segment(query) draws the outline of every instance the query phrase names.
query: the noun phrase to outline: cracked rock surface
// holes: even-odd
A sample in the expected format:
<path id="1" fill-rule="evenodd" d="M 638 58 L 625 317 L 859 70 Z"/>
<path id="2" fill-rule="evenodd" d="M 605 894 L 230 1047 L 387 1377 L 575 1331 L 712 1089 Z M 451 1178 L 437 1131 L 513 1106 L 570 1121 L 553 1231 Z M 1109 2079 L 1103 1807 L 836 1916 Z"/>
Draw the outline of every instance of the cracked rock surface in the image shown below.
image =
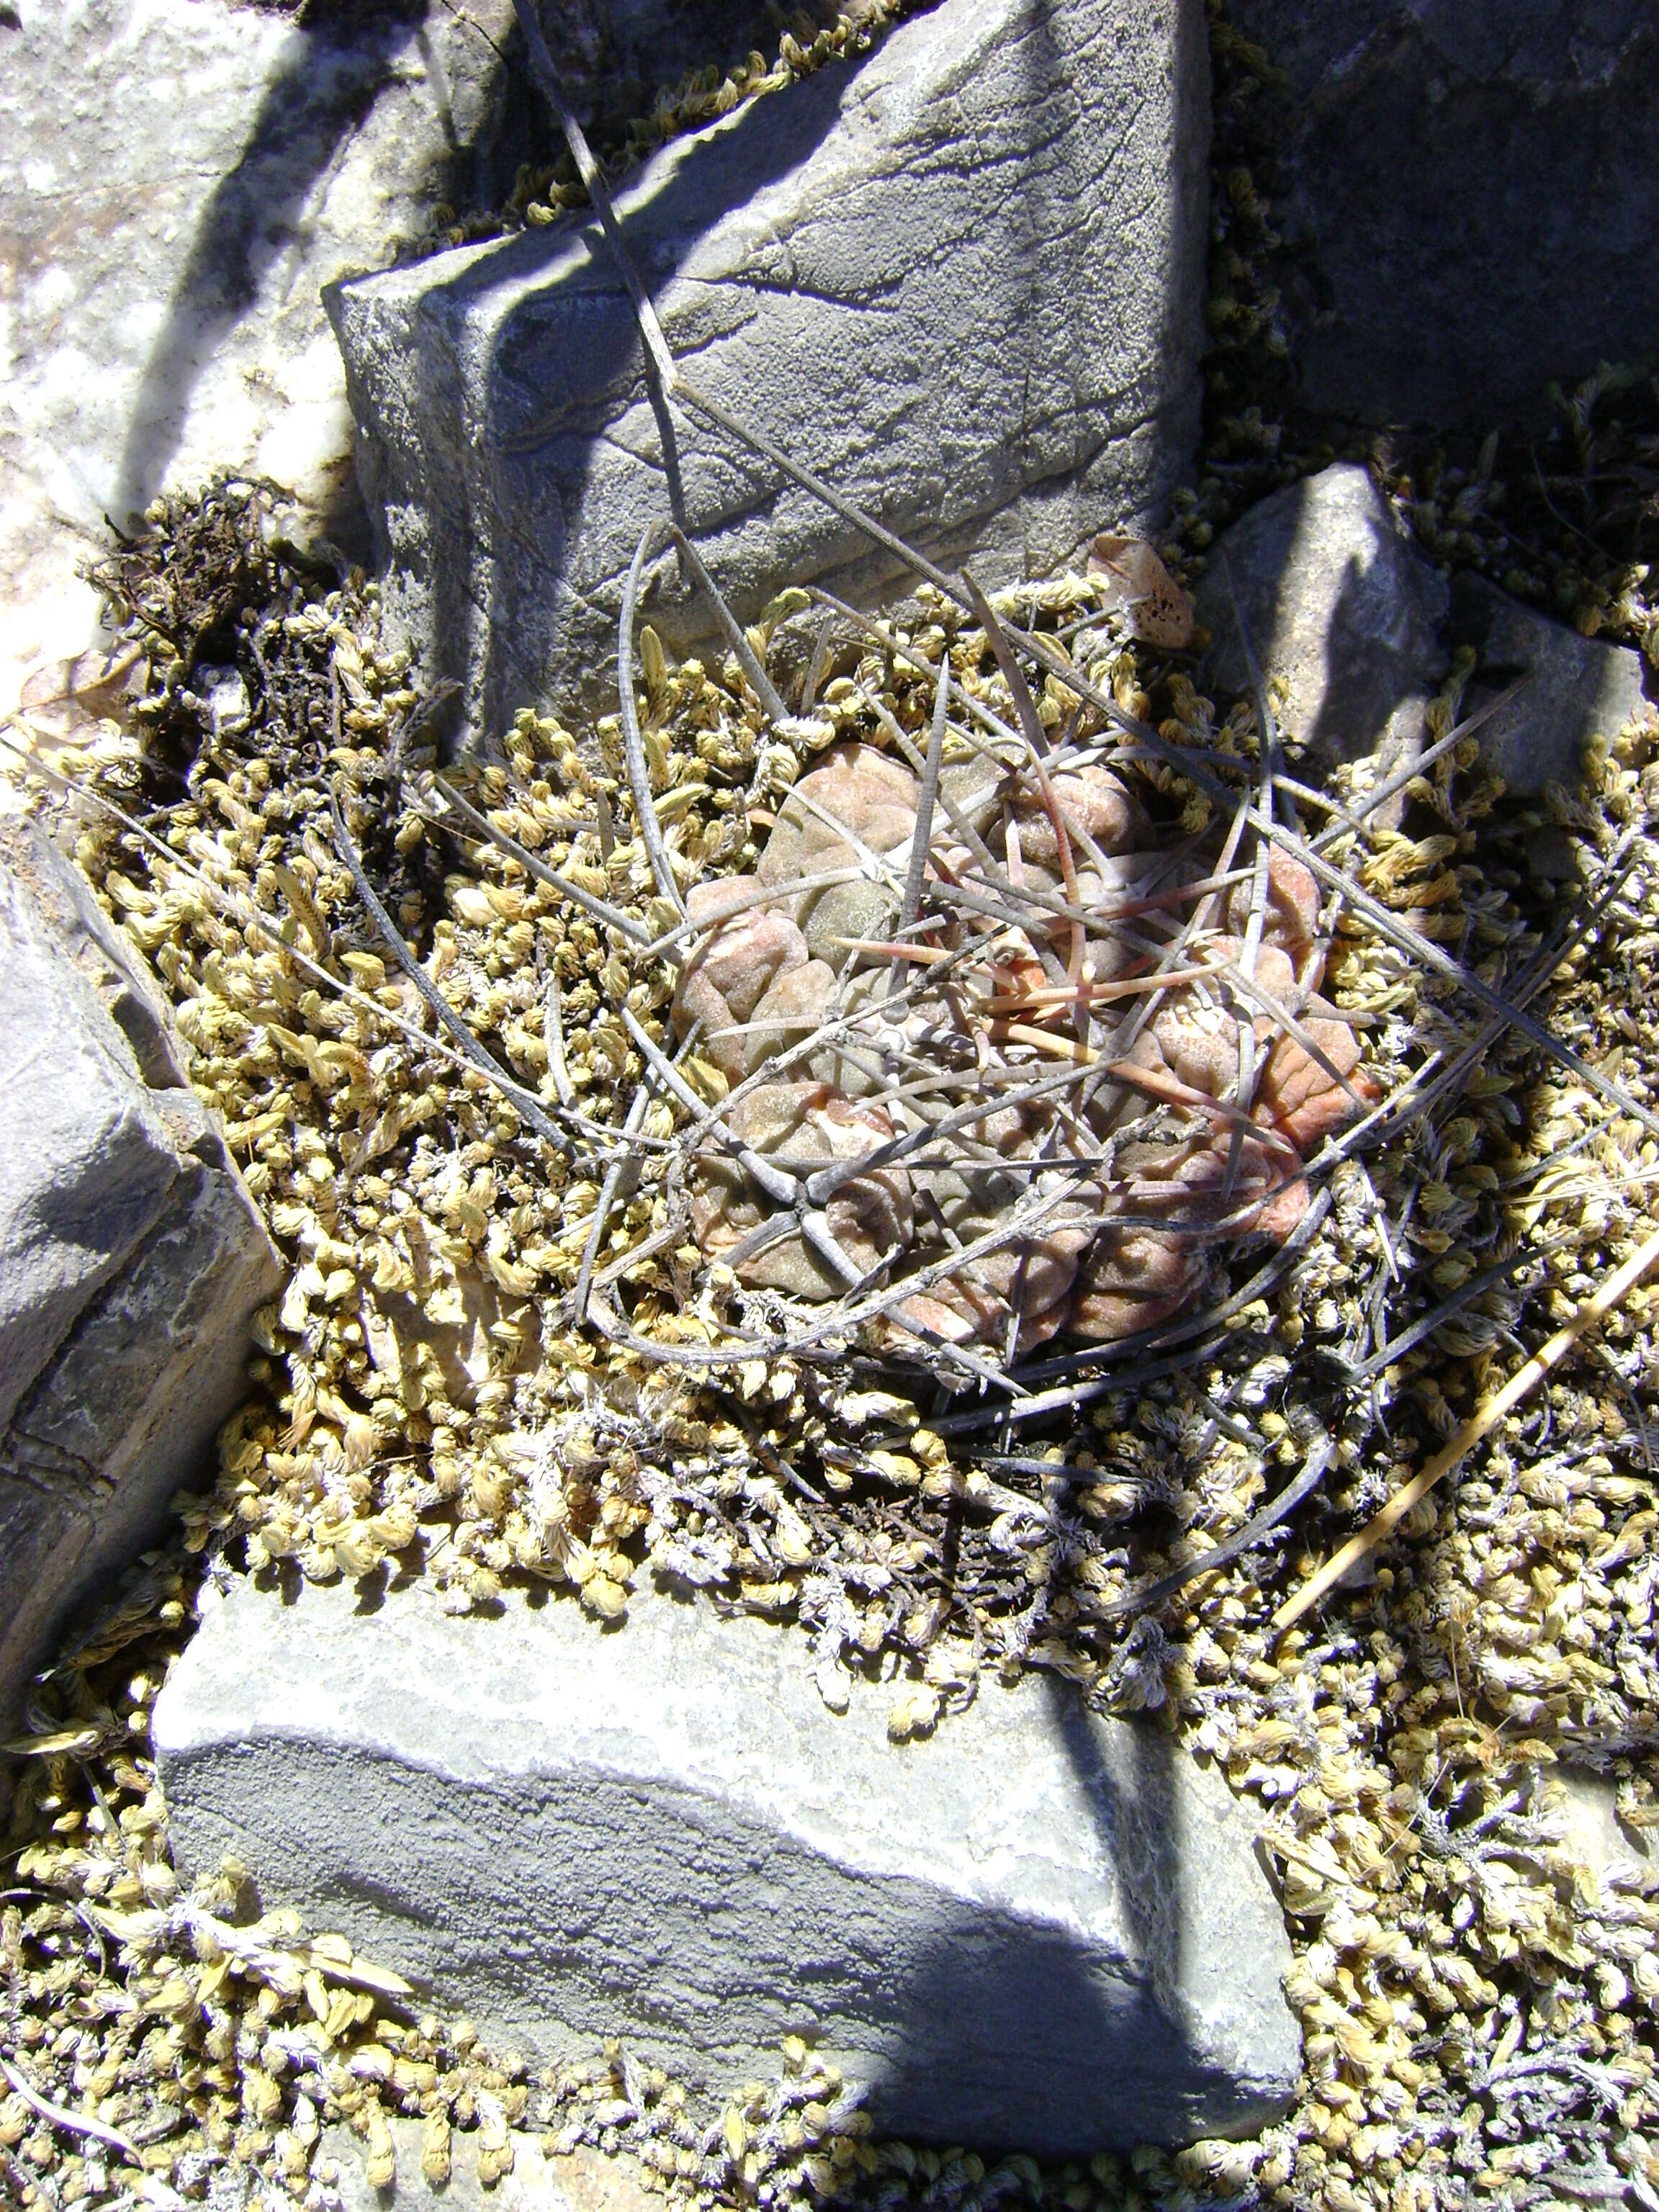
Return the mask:
<path id="1" fill-rule="evenodd" d="M 68 1611 L 161 1529 L 173 1492 L 191 1475 L 240 1396 L 251 1315 L 281 1284 L 280 1265 L 221 1138 L 185 1081 L 161 1006 L 76 870 L 39 830 L 12 824 L 0 835 L 0 1036 L 5 1044 L 0 1163 L 0 1730 L 14 1734 L 23 1687 Z"/>
<path id="2" fill-rule="evenodd" d="M 837 64 L 660 150 L 617 199 L 624 235 L 675 353 L 702 388 L 939 559 L 975 558 L 988 582 L 1046 573 L 1104 526 L 1139 526 L 1159 514 L 1196 441 L 1206 204 L 1207 66 L 1200 11 L 1170 6 L 1039 9 L 1025 0 L 946 0 L 900 26 L 862 64 Z M 627 297 L 596 222 L 587 217 L 334 289 L 328 295 L 360 430 L 358 460 L 387 574 L 387 611 L 436 677 L 459 680 L 471 715 L 497 721 L 529 700 L 611 704 L 621 586 L 643 527 L 669 514 L 662 439 Z M 816 579 L 873 600 L 896 573 L 847 524 L 676 406 L 685 525 L 744 621 L 787 583 Z M 670 558 L 653 569 L 650 618 L 676 652 L 711 633 Z"/>
<path id="3" fill-rule="evenodd" d="M 574 2054 L 602 2034 L 716 2096 L 775 2067 L 782 2038 L 798 2033 L 866 2092 L 874 2124 L 911 2138 L 1008 2145 L 1068 2156 L 1115 2144 L 1254 2131 L 1285 2106 L 1297 2081 L 1299 2040 L 1279 1986 L 1291 1958 L 1279 1911 L 1252 1852 L 1250 1824 L 1222 1781 L 1152 1724 L 1096 1717 L 1058 1677 L 988 1686 L 927 1741 L 893 1743 L 873 1692 L 838 1718 L 825 1708 L 790 1629 L 652 1594 L 636 1595 L 625 1633 L 608 1637 L 573 1603 L 510 1601 L 505 1621 L 452 1617 L 426 1589 L 392 1588 L 371 1610 L 349 1585 L 281 1590 L 240 1581 L 210 1610 L 157 1702 L 155 1737 L 178 1863 L 191 1870 L 235 1852 L 270 1905 L 290 1900 L 448 2003 L 463 2003 L 483 2032 L 544 2058 Z"/>

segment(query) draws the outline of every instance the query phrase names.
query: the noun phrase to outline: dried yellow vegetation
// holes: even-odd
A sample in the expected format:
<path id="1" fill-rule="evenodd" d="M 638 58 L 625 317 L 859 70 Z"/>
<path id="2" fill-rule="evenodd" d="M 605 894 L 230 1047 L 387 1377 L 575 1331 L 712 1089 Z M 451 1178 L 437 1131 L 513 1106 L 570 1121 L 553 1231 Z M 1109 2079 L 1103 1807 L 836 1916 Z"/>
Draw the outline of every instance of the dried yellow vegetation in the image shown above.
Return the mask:
<path id="1" fill-rule="evenodd" d="M 1654 1656 L 1654 1295 L 1639 1287 L 1371 1558 L 1372 1576 L 1281 1637 L 1271 1618 L 1319 1562 L 1649 1235 L 1659 1145 L 1352 903 L 1330 903 L 1327 982 L 1389 1103 L 1369 1147 L 1331 1164 L 1300 1242 L 1214 1267 L 1189 1333 L 1162 1358 L 1029 1379 L 1068 1402 L 1028 1429 L 930 1394 L 872 1347 L 690 1373 L 574 1322 L 574 1290 L 647 1037 L 664 1043 L 675 970 L 640 947 L 664 927 L 612 727 L 574 734 L 530 714 L 451 785 L 543 867 L 632 926 L 632 936 L 447 816 L 404 665 L 380 645 L 372 590 L 314 595 L 272 557 L 269 596 L 240 620 L 246 722 L 191 706 L 190 668 L 157 655 L 135 734 L 108 725 L 38 758 L 149 823 L 150 844 L 80 797 L 65 814 L 84 863 L 169 992 L 193 1065 L 290 1266 L 209 1494 L 180 1501 L 185 1539 L 41 1684 L 13 1815 L 13 1890 L 4 1902 L 0 2171 L 27 2203 L 64 2208 L 131 2197 L 137 2170 L 188 2197 L 252 2170 L 296 2203 L 325 2203 L 325 2126 L 343 2118 L 385 2172 L 393 2114 L 421 2115 L 428 2181 L 475 2130 L 498 2174 L 517 2129 L 641 2151 L 657 2181 L 710 2203 L 865 2191 L 887 2203 L 1286 2204 L 1415 2212 L 1468 2202 L 1649 2201 L 1659 2187 L 1655 2146 L 1659 1692 Z M 804 2052 L 718 2115 L 694 2115 L 643 2055 L 614 2050 L 539 2083 L 458 2024 L 419 2016 L 393 1978 L 250 1897 L 236 1868 L 181 1894 L 147 1750 L 147 1716 L 204 1572 L 374 1578 L 390 1570 L 428 1577 L 455 1609 L 489 1611 L 506 1583 L 532 1577 L 611 1618 L 646 1575 L 793 1620 L 828 1702 L 883 1696 L 896 1737 L 941 1727 L 988 1671 L 1054 1668 L 1103 1706 L 1176 1730 L 1254 1806 L 1297 1954 L 1288 1991 L 1308 2036 L 1300 2102 L 1263 2140 L 1051 2170 L 877 2142 Z M 1504 808 L 1463 739 L 1413 789 L 1414 837 L 1378 830 L 1326 848 L 1383 910 L 1509 992 L 1531 972 L 1532 1012 L 1644 1111 L 1652 1092 L 1659 891 L 1645 865 L 1659 770 L 1636 731 L 1613 735 L 1579 792 Z M 690 880 L 753 866 L 756 824 L 811 757 L 772 732 L 737 662 L 673 666 L 643 647 L 645 739 L 664 836 Z M 687 1243 L 665 1171 L 678 1109 L 664 1101 L 629 1133 L 638 1180 L 610 1204 L 592 1272 L 645 1340 L 708 1342 L 729 1327 L 736 1289 Z M 1117 623 L 1092 580 L 1067 578 L 1021 602 L 1170 744 L 1254 763 L 1255 710 L 1215 703 Z M 831 736 L 926 732 L 932 692 L 900 656 L 872 645 L 823 695 Z M 365 911 L 328 807 L 337 784 L 350 843 L 434 987 L 520 1089 L 466 1064 Z M 1603 1777 L 1624 1825 L 1619 1856 L 1598 1865 L 1563 1782 L 1570 1770 Z M 1201 829 L 1210 801 L 1176 766 L 1125 763 L 1148 811 Z M 1221 1551 L 1323 1450 L 1322 1473 L 1274 1536 Z M 1012 707 L 985 640 L 957 635 L 952 667 L 1000 713 Z M 895 637 L 934 658 L 946 636 L 925 599 L 899 615 Z M 257 501 L 228 495 L 236 531 L 258 529 Z M 1454 729 L 1461 671 L 1433 714 Z"/>

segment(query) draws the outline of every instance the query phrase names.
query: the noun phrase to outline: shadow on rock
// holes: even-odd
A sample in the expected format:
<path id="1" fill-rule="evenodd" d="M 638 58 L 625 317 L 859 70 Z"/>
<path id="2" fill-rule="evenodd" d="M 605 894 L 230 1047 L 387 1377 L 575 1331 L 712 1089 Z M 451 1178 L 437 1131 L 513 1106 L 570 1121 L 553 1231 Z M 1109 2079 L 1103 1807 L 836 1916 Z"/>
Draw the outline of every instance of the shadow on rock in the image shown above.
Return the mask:
<path id="1" fill-rule="evenodd" d="M 182 442 L 191 397 L 217 348 L 255 309 L 262 290 L 284 257 L 302 246 L 316 195 L 326 186 L 381 94 L 413 57 L 437 91 L 446 149 L 441 167 L 450 169 L 472 149 L 463 143 L 451 110 L 448 81 L 426 22 L 427 0 L 379 0 L 374 10 L 350 24 L 337 14 L 319 20 L 306 12 L 283 43 L 237 159 L 216 184 L 198 218 L 191 246 L 159 326 L 129 419 L 111 511 L 118 524 L 129 528 L 153 499 Z"/>
<path id="2" fill-rule="evenodd" d="M 1207 2091 L 1200 2125 L 1215 2125 L 1214 2086 L 1182 2046 L 1179 2028 L 1182 1931 L 1181 1852 L 1170 1740 L 1150 1726 L 1124 1732 L 1130 1764 L 1109 1763 L 1073 1689 L 1055 1680 L 1045 1683 L 1050 1729 L 1065 1751 L 1094 1815 L 1103 1857 L 1112 1868 L 1131 1957 L 1108 1959 L 1079 1947 L 1073 1929 L 979 1912 L 949 1922 L 924 1955 L 892 1984 L 896 2053 L 874 2076 L 867 2104 L 879 2130 L 911 2128 L 924 2110 L 934 2137 L 994 2148 L 1058 2148 L 1156 2138 L 1176 2141 L 1194 2132 L 1192 2098 L 1200 2083 Z M 1042 2084 L 1042 2110 L 1031 2106 L 1034 2084 Z M 1010 1869 L 1010 1892 L 1019 1887 L 1018 1868 Z"/>

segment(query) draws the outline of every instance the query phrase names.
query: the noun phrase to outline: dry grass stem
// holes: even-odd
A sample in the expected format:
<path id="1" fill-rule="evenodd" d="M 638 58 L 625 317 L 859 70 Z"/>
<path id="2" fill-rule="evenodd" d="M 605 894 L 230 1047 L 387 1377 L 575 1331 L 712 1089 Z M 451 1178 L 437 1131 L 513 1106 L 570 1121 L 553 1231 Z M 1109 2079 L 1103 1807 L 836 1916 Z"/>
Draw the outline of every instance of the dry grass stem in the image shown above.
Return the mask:
<path id="1" fill-rule="evenodd" d="M 1656 1231 L 1504 1385 L 1481 1406 L 1412 1481 L 1402 1486 L 1368 1525 L 1330 1558 L 1273 1615 L 1273 1628 L 1280 1632 L 1291 1627 L 1361 1559 L 1384 1540 L 1413 1508 L 1535 1389 L 1540 1382 L 1587 1332 L 1616 1310 L 1629 1293 L 1659 1262 L 1659 1231 Z"/>

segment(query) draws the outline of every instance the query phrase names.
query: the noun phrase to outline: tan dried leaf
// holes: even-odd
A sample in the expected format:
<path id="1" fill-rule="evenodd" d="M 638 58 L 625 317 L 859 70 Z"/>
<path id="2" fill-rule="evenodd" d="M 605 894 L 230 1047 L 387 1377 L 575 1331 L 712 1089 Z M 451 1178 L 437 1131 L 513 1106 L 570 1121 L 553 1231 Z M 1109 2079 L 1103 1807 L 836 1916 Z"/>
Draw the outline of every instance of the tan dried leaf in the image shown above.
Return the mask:
<path id="1" fill-rule="evenodd" d="M 100 720 L 118 714 L 125 701 L 142 690 L 146 674 L 143 648 L 128 642 L 108 653 L 88 649 L 70 659 L 39 665 L 25 678 L 18 701 L 23 717 L 44 736 L 66 738 Z"/>
<path id="2" fill-rule="evenodd" d="M 1153 548 L 1143 540 L 1103 534 L 1092 540 L 1088 563 L 1089 573 L 1106 578 L 1127 615 L 1134 637 L 1166 650 L 1183 650 L 1192 643 L 1195 611 L 1191 596 L 1176 583 Z"/>

